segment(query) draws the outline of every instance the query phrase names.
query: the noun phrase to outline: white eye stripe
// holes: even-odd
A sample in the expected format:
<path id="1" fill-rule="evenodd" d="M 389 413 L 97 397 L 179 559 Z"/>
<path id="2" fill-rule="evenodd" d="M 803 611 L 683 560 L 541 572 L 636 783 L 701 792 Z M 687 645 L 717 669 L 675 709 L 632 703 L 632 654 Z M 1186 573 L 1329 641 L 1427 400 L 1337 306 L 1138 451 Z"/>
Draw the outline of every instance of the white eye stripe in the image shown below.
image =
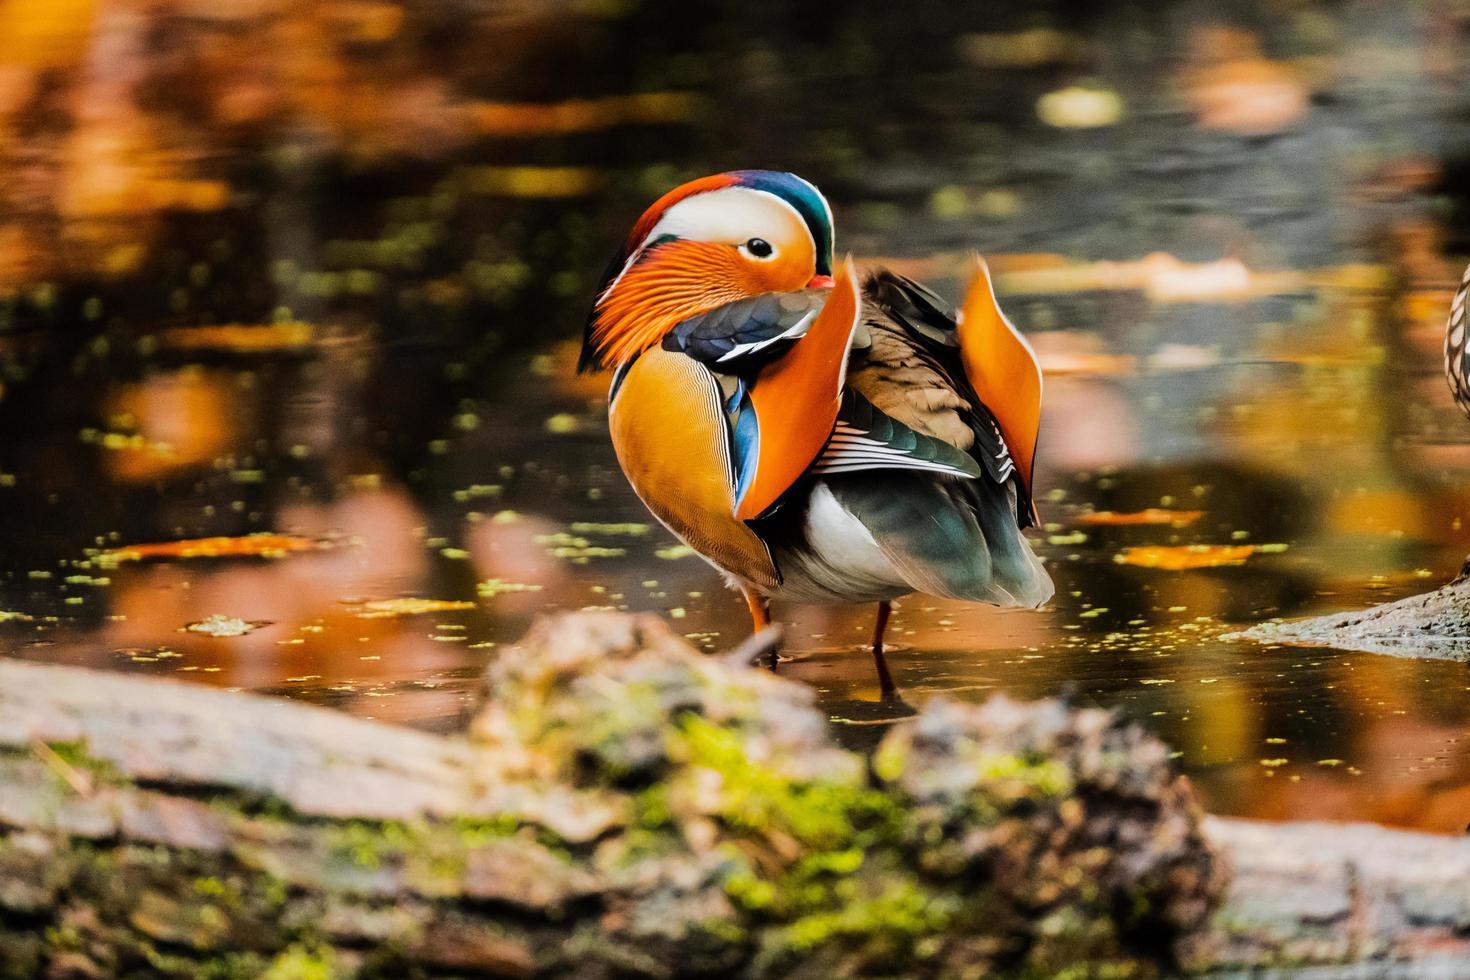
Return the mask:
<path id="1" fill-rule="evenodd" d="M 735 186 L 697 194 L 671 206 L 636 249 L 635 254 L 663 234 L 701 241 L 723 241 L 743 245 L 753 237 L 760 237 L 775 246 L 773 239 L 787 240 L 796 232 L 811 242 L 811 235 L 799 212 L 790 204 L 776 195 L 750 188 Z"/>
<path id="2" fill-rule="evenodd" d="M 800 235 L 816 253 L 816 243 L 805 220 L 796 208 L 778 195 L 742 186 L 732 186 L 696 194 L 671 206 L 649 232 L 630 252 L 621 269 L 598 295 L 599 305 L 612 294 L 628 271 L 635 266 L 651 243 L 665 236 L 701 241 L 727 242 L 740 246 L 742 254 L 764 261 L 775 258 L 782 252 L 771 239 L 789 240 L 792 234 Z M 754 256 L 745 246 L 754 236 L 772 244 L 772 254 L 766 257 Z M 830 227 L 832 219 L 831 207 L 813 185 L 803 180 L 821 201 Z"/>

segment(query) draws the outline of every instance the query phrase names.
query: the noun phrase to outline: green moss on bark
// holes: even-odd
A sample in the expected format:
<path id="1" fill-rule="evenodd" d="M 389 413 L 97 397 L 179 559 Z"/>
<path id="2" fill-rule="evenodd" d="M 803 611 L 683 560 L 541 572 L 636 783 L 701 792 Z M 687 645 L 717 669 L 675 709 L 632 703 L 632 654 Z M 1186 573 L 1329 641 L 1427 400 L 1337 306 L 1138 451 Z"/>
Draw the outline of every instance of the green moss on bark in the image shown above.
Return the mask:
<path id="1" fill-rule="evenodd" d="M 461 811 L 399 820 L 306 817 L 258 791 L 168 797 L 91 763 L 79 746 L 62 747 L 62 761 L 97 775 L 97 796 L 48 781 L 37 806 L 14 806 L 8 833 L 0 819 L 0 975 L 300 978 L 452 975 L 829 977 L 1152 976 L 1170 968 L 1170 940 L 1202 925 L 1222 882 L 1190 796 L 1159 744 L 1107 714 L 999 701 L 977 709 L 933 701 L 919 717 L 894 728 L 871 760 L 837 748 L 808 688 L 699 655 L 653 619 L 606 615 L 551 620 L 496 663 L 462 776 L 472 786 Z"/>

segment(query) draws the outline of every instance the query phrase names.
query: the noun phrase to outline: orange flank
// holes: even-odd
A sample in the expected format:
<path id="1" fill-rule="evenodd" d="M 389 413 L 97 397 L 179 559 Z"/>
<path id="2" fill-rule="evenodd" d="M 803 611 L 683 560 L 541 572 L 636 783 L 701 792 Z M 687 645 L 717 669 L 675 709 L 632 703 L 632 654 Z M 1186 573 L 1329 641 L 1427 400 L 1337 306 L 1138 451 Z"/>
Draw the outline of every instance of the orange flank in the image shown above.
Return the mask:
<path id="1" fill-rule="evenodd" d="M 758 426 L 757 460 L 754 478 L 743 498 L 737 504 L 736 517 L 747 521 L 763 515 L 810 467 L 826 443 L 836 423 L 849 350 L 858 321 L 860 304 L 856 277 L 850 257 L 841 264 L 832 293 L 808 331 L 787 354 L 764 367 L 749 391 Z"/>
<path id="2" fill-rule="evenodd" d="M 1157 525 L 1181 527 L 1195 523 L 1203 515 L 1204 511 L 1187 511 L 1158 508 L 1149 508 L 1141 511 L 1121 513 L 1109 511 L 1094 512 L 1080 515 L 1076 520 L 1077 524 L 1087 526 L 1122 526 Z"/>
<path id="3" fill-rule="evenodd" d="M 763 588 L 775 588 L 781 581 L 766 546 L 745 523 L 735 518 L 728 427 L 724 417 L 718 382 L 707 368 L 685 355 L 654 347 L 638 358 L 628 370 L 609 408 L 609 429 L 618 459 L 636 493 L 656 516 L 690 546 L 719 566 Z"/>
<path id="4" fill-rule="evenodd" d="M 1016 462 L 1017 470 L 1027 491 L 1031 491 L 1042 395 L 1042 375 L 1038 360 L 1030 345 L 999 308 L 987 264 L 977 253 L 974 257 L 974 275 L 958 317 L 958 337 L 965 371 L 982 402 L 994 415 Z"/>
<path id="5" fill-rule="evenodd" d="M 218 537 L 124 546 L 104 552 L 103 557 L 114 562 L 154 559 L 179 559 L 253 557 L 276 558 L 292 553 L 315 550 L 325 547 L 325 543 L 315 539 L 283 534 L 260 534 L 238 537 Z"/>
<path id="6" fill-rule="evenodd" d="M 1117 563 L 1173 571 L 1178 571 L 1236 565 L 1242 564 L 1260 549 L 1255 545 L 1210 545 L 1201 544 L 1182 546 L 1146 546 L 1126 548 L 1114 558 Z"/>

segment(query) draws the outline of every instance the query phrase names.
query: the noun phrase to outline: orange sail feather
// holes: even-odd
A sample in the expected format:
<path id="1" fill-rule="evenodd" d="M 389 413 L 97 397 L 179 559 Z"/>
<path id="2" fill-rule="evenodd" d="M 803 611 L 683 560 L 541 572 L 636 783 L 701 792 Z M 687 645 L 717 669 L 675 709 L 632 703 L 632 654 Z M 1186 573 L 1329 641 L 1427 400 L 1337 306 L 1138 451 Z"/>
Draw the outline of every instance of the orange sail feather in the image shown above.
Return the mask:
<path id="1" fill-rule="evenodd" d="M 1000 309 L 987 263 L 976 253 L 974 275 L 958 317 L 958 337 L 965 371 L 978 396 L 995 417 L 1016 464 L 1017 471 L 1028 494 L 1033 490 L 1033 472 L 1039 428 L 1042 391 L 1042 374 L 1039 362 L 1031 346 Z"/>
<path id="2" fill-rule="evenodd" d="M 758 425 L 757 461 L 754 479 L 737 505 L 736 517 L 747 521 L 761 516 L 811 467 L 829 438 L 836 423 L 850 347 L 859 320 L 860 304 L 856 275 L 849 257 L 840 266 L 832 293 L 808 331 L 787 354 L 764 367 L 749 390 Z"/>

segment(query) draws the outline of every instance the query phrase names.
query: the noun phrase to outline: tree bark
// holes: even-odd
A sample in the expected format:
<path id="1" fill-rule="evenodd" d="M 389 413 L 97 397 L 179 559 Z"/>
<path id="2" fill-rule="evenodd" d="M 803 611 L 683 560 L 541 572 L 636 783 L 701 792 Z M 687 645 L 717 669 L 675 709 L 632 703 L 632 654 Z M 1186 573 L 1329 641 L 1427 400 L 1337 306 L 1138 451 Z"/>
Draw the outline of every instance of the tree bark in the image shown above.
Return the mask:
<path id="1" fill-rule="evenodd" d="M 652 617 L 578 613 L 543 622 L 490 668 L 485 699 L 466 736 L 436 737 L 286 701 L 64 667 L 0 661 L 0 975 L 17 977 L 732 976 L 1152 976 L 1276 965 L 1411 963 L 1407 976 L 1465 975 L 1470 958 L 1470 844 L 1362 825 L 1282 825 L 1202 817 L 1160 742 L 1104 712 L 996 699 L 980 708 L 936 701 L 889 733 L 870 760 L 837 748 L 806 687 L 694 650 Z"/>

